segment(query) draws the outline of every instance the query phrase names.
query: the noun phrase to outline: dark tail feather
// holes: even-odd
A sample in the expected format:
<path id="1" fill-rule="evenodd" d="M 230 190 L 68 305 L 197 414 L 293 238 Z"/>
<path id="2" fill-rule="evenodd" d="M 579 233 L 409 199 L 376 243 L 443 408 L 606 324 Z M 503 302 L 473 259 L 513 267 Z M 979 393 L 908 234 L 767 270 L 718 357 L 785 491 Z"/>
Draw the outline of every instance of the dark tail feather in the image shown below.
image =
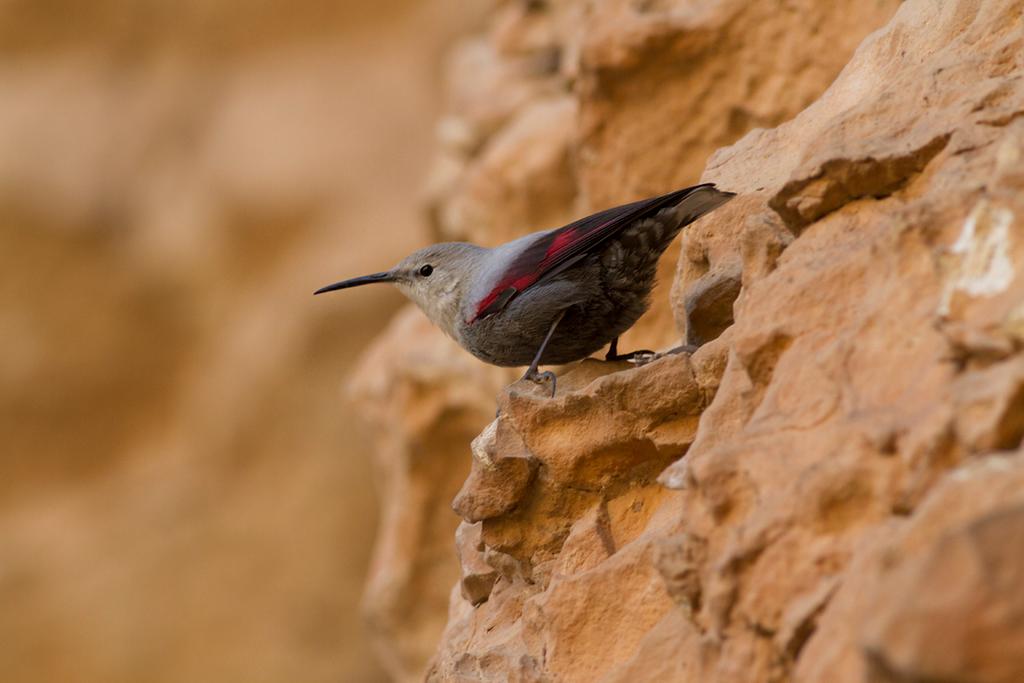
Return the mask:
<path id="1" fill-rule="evenodd" d="M 680 220 L 680 228 L 693 222 L 705 214 L 723 205 L 735 197 L 735 193 L 720 190 L 711 184 L 696 187 L 675 206 L 676 213 Z"/>

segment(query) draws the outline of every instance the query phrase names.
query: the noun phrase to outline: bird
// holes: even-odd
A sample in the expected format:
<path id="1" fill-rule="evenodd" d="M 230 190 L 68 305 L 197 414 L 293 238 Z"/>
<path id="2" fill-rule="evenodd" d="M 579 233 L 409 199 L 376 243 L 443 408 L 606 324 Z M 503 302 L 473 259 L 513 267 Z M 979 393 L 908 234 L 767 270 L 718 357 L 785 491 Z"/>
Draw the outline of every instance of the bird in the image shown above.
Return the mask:
<path id="1" fill-rule="evenodd" d="M 649 352 L 618 353 L 618 338 L 648 310 L 659 258 L 682 228 L 732 199 L 736 194 L 720 190 L 712 183 L 705 183 L 600 211 L 558 228 L 532 233 L 490 249 L 463 242 L 439 243 L 414 252 L 389 270 L 340 281 L 317 289 L 315 295 L 376 283 L 392 283 L 438 327 L 479 360 L 502 367 L 529 366 L 523 378 L 537 382 L 550 380 L 554 396 L 556 379 L 554 372 L 540 372 L 541 365 L 561 365 L 589 357 L 609 344 L 606 360 L 630 359 Z"/>

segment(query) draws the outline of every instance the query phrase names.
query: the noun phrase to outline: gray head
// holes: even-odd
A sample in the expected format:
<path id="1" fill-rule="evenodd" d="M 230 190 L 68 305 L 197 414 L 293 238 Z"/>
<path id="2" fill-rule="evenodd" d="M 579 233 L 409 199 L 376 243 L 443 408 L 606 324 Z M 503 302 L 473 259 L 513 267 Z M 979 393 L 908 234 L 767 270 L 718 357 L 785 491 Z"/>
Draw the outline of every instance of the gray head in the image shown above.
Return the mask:
<path id="1" fill-rule="evenodd" d="M 482 261 L 484 249 L 467 243 L 442 243 L 427 247 L 411 254 L 390 270 L 342 281 L 319 289 L 313 294 L 318 294 L 367 284 L 385 282 L 392 283 L 425 313 L 431 321 L 451 336 L 457 338 L 456 330 L 463 298 L 472 282 L 472 278 Z"/>

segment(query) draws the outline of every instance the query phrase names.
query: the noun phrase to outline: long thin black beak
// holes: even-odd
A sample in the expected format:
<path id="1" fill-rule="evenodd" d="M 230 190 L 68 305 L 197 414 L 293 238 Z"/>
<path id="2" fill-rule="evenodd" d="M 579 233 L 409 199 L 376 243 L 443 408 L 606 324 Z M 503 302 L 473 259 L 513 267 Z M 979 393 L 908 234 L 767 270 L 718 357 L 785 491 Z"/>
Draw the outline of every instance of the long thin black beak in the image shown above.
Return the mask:
<path id="1" fill-rule="evenodd" d="M 396 278 L 392 272 L 388 271 L 354 278 L 338 282 L 321 288 L 315 291 L 314 295 L 367 284 L 383 282 L 393 282 Z"/>

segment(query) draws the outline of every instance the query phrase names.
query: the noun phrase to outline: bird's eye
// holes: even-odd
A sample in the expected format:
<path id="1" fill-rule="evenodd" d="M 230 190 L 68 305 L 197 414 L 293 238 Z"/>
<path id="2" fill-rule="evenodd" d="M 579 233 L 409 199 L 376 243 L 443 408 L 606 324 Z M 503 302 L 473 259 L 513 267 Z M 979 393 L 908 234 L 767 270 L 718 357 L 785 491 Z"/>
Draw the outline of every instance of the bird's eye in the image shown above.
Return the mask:
<path id="1" fill-rule="evenodd" d="M 419 270 L 419 274 L 424 277 L 427 277 L 431 275 L 433 271 L 433 267 L 428 264 L 423 266 Z"/>

